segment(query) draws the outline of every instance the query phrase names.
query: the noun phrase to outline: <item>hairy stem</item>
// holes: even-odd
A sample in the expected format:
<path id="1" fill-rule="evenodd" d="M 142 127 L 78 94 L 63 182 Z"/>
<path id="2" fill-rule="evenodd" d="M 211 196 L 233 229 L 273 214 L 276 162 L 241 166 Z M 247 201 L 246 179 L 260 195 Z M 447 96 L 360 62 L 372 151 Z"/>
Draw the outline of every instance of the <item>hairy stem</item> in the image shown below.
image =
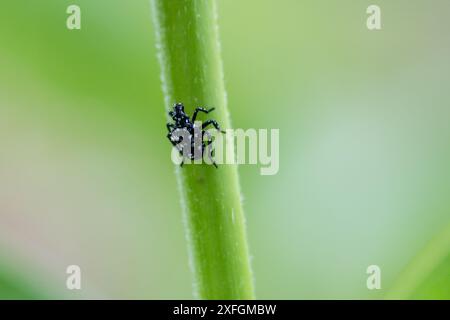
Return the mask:
<path id="1" fill-rule="evenodd" d="M 185 220 L 191 267 L 194 274 L 194 292 L 197 297 L 204 299 L 253 299 L 253 284 L 247 246 L 244 216 L 241 203 L 237 169 L 235 165 L 222 165 L 216 170 L 213 165 L 197 164 L 176 168 Z M 191 115 L 196 106 L 215 107 L 215 111 L 209 115 L 217 120 L 224 129 L 231 127 L 228 112 L 224 85 L 216 16 L 216 5 L 214 0 L 151 0 L 159 52 L 166 111 L 176 102 L 184 103 L 187 113 Z"/>

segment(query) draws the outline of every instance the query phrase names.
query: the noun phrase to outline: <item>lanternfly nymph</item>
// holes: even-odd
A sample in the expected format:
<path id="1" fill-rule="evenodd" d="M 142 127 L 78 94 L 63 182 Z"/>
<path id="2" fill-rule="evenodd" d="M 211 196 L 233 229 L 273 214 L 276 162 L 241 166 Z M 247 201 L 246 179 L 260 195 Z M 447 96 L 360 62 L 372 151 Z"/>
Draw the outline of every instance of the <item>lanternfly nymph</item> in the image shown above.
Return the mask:
<path id="1" fill-rule="evenodd" d="M 213 111 L 215 108 L 206 109 L 201 107 L 197 107 L 194 112 L 192 118 L 184 112 L 184 105 L 181 103 L 176 103 L 173 107 L 169 114 L 173 121 L 173 123 L 167 123 L 168 132 L 167 136 L 173 146 L 177 147 L 178 150 L 183 158 L 181 166 L 184 164 L 184 158 L 195 160 L 203 157 L 204 151 L 208 148 L 208 155 L 211 160 L 213 165 L 217 168 L 217 165 L 212 158 L 212 154 L 211 145 L 213 141 L 211 135 L 205 130 L 212 125 L 217 130 L 223 133 L 226 133 L 221 130 L 219 125 L 215 119 L 209 119 L 202 123 L 201 127 L 196 127 L 195 123 L 198 113 L 202 112 L 207 114 Z"/>

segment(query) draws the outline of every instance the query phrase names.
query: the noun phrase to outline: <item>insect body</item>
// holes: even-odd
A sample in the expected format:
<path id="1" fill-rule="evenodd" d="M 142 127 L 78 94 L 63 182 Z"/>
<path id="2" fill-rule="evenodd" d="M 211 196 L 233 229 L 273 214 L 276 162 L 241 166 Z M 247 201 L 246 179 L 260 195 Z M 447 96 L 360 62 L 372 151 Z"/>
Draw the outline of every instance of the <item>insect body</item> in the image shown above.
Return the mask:
<path id="1" fill-rule="evenodd" d="M 202 123 L 201 127 L 197 127 L 195 123 L 198 113 L 203 112 L 207 114 L 215 109 L 214 108 L 208 109 L 197 107 L 194 112 L 191 119 L 184 111 L 184 105 L 181 103 L 176 103 L 173 108 L 174 109 L 168 113 L 174 122 L 172 123 L 167 123 L 168 132 L 167 136 L 173 146 L 177 147 L 181 155 L 186 158 L 193 160 L 202 158 L 204 152 L 207 147 L 209 147 L 208 155 L 211 160 L 213 165 L 217 168 L 217 165 L 211 157 L 211 147 L 212 139 L 209 133 L 205 129 L 211 125 L 216 129 L 222 132 L 219 125 L 215 120 L 211 119 Z M 184 159 L 181 163 L 181 167 L 184 163 Z M 205 142 L 205 137 L 207 138 Z"/>

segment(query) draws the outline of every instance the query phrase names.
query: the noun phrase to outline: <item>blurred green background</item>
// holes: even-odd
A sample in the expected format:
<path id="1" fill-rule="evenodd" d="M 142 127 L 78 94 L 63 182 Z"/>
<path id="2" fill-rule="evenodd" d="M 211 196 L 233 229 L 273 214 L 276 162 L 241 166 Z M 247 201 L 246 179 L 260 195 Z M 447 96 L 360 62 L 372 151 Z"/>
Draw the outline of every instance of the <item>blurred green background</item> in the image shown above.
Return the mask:
<path id="1" fill-rule="evenodd" d="M 295 0 L 219 0 L 219 20 L 229 106 L 235 128 L 280 128 L 280 170 L 277 176 L 259 176 L 259 166 L 239 166 L 257 296 L 266 299 L 381 299 L 394 290 L 404 291 L 399 298 L 450 298 L 450 112 L 450 2 L 446 0 L 353 1 Z M 114 298 L 177 299 L 192 298 L 190 274 L 173 164 L 170 160 L 170 146 L 165 137 L 165 117 L 149 2 L 145 0 L 2 0 L 0 4 L 0 298 Z M 82 291 L 68 291 L 65 286 L 67 265 L 78 264 L 82 270 Z M 366 7 L 377 3 L 382 9 L 382 31 L 369 31 L 366 27 Z M 81 6 L 82 30 L 69 31 L 66 27 L 66 7 L 72 3 Z M 370 291 L 366 286 L 366 266 L 378 264 L 382 271 L 382 289 Z"/>

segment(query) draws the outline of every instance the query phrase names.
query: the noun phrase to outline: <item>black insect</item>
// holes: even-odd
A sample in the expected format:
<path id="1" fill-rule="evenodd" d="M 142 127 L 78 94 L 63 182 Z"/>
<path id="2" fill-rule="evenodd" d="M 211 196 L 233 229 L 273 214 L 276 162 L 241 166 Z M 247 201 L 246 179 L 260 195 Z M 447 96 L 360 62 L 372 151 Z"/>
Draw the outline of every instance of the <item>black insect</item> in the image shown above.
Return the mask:
<path id="1" fill-rule="evenodd" d="M 173 146 L 176 146 L 182 156 L 191 160 L 202 158 L 205 150 L 209 146 L 208 155 L 211 160 L 213 165 L 217 168 L 217 165 L 212 158 L 212 152 L 211 148 L 212 138 L 208 132 L 204 130 L 211 125 L 220 132 L 225 133 L 220 127 L 216 120 L 210 119 L 202 123 L 201 127 L 196 127 L 195 122 L 199 112 L 203 112 L 207 114 L 213 111 L 216 108 L 207 109 L 200 107 L 196 107 L 191 120 L 184 110 L 184 105 L 181 103 L 176 103 L 173 108 L 173 111 L 169 111 L 169 116 L 173 119 L 174 123 L 167 123 L 167 128 L 169 132 L 167 136 Z M 183 135 L 188 141 L 183 142 Z M 181 167 L 184 163 L 184 158 L 181 163 Z"/>

